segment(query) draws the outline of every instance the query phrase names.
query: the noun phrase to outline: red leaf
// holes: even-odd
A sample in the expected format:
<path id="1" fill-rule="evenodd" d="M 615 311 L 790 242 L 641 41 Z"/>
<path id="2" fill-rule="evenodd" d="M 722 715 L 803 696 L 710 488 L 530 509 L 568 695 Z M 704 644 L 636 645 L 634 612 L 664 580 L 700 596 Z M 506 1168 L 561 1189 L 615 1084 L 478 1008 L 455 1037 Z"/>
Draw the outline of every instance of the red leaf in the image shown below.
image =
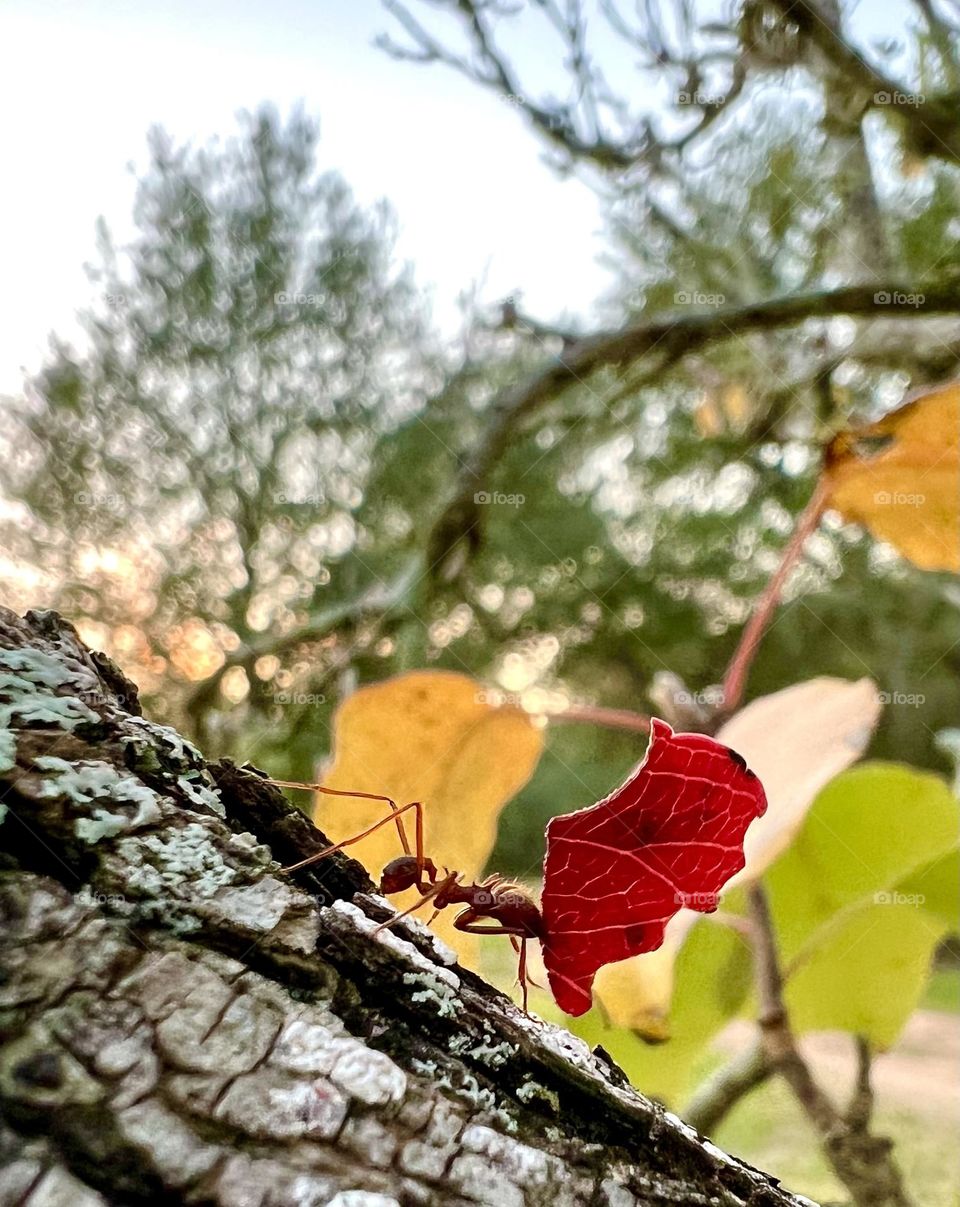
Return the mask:
<path id="1" fill-rule="evenodd" d="M 739 754 L 701 734 L 674 734 L 668 723 L 654 718 L 646 758 L 619 789 L 590 808 L 553 818 L 548 825 L 542 903 L 545 926 L 544 960 L 551 988 L 559 1005 L 567 1014 L 581 1015 L 591 1007 L 594 976 L 602 966 L 660 947 L 667 921 L 682 907 L 713 913 L 722 885 L 744 866 L 743 839 L 750 822 L 765 813 L 766 799 L 761 783 Z"/>

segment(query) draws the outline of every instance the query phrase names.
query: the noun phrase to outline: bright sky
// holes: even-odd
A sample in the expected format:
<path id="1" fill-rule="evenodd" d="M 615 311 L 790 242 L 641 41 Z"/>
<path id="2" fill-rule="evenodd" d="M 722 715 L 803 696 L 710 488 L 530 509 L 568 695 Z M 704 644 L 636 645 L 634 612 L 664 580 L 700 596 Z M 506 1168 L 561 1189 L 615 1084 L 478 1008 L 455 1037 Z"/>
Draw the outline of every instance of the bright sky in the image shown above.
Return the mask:
<path id="1" fill-rule="evenodd" d="M 285 113 L 298 98 L 322 122 L 321 165 L 340 169 L 364 203 L 385 195 L 395 205 L 401 227 L 400 253 L 415 263 L 420 283 L 433 285 L 438 321 L 450 327 L 456 293 L 486 273 L 485 297 L 495 299 L 523 287 L 526 305 L 536 315 L 585 314 L 609 280 L 595 259 L 600 247 L 598 202 L 578 180 L 559 181 L 542 161 L 538 143 L 509 106 L 442 68 L 396 63 L 370 45 L 392 22 L 373 0 L 140 0 L 6 0 L 0 13 L 0 170 L 3 176 L 3 287 L 0 291 L 0 392 L 19 391 L 23 372 L 38 367 L 51 328 L 73 337 L 75 311 L 92 295 L 82 265 L 94 255 L 94 222 L 101 212 L 120 239 L 130 234 L 134 180 L 126 165 L 145 165 L 145 134 L 151 123 L 161 123 L 180 141 L 233 132 L 235 112 L 269 98 Z"/>

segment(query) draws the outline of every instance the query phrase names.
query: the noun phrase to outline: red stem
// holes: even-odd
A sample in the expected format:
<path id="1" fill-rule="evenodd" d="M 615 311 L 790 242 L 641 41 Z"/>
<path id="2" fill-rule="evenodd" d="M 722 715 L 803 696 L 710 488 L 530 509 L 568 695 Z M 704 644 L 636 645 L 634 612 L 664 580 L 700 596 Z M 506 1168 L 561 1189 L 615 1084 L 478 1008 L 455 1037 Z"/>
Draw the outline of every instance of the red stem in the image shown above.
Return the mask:
<path id="1" fill-rule="evenodd" d="M 605 727 L 645 733 L 650 733 L 650 717 L 630 710 L 587 705 L 572 705 L 562 711 L 547 715 L 551 724 L 564 722 L 597 724 Z"/>
<path id="2" fill-rule="evenodd" d="M 761 640 L 779 603 L 790 572 L 801 556 L 806 540 L 816 529 L 827 502 L 829 491 L 825 475 L 821 475 L 809 501 L 798 519 L 791 538 L 784 551 L 780 563 L 759 597 L 754 610 L 741 635 L 739 643 L 727 670 L 723 684 L 723 710 L 726 715 L 732 714 L 740 705 L 750 668 Z"/>

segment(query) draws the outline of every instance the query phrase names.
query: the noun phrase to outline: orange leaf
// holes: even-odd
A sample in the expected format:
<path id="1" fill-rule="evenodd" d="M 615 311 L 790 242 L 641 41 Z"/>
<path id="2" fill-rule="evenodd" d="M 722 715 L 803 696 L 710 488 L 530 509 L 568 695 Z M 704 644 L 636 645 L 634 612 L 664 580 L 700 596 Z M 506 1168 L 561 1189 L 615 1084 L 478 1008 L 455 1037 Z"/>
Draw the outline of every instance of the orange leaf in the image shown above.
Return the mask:
<path id="1" fill-rule="evenodd" d="M 847 519 L 864 525 L 876 537 L 887 542 L 921 569 L 960 572 L 960 383 L 951 383 L 920 394 L 876 423 L 839 434 L 828 446 L 825 471 L 830 504 Z"/>

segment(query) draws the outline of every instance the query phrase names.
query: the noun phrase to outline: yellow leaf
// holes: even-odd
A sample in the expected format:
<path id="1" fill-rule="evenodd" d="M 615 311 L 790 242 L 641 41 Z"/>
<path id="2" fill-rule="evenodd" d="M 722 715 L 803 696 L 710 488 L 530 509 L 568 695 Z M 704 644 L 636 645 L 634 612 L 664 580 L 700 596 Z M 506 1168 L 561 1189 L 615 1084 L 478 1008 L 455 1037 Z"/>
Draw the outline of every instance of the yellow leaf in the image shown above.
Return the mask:
<path id="1" fill-rule="evenodd" d="M 648 1042 L 660 1042 L 670 1038 L 669 1013 L 674 984 L 674 968 L 677 955 L 693 921 L 700 916 L 693 911 L 684 910 L 667 924 L 663 945 L 656 950 L 601 968 L 595 980 L 594 993 L 613 1026 L 631 1029 Z M 677 918 L 688 914 L 691 919 L 677 926 Z"/>
<path id="2" fill-rule="evenodd" d="M 953 383 L 922 393 L 873 425 L 838 434 L 827 450 L 826 469 L 829 503 L 850 520 L 863 524 L 876 537 L 893 545 L 901 554 L 922 569 L 960 571 L 960 383 Z"/>
<path id="3" fill-rule="evenodd" d="M 334 722 L 334 763 L 323 780 L 325 787 L 384 794 L 401 804 L 416 800 L 424 803 L 425 852 L 439 866 L 462 872 L 467 880 L 479 879 L 495 842 L 498 818 L 505 803 L 526 783 L 536 767 L 543 744 L 542 732 L 520 708 L 491 705 L 481 684 L 467 676 L 443 671 L 414 671 L 357 690 L 337 711 Z M 353 836 L 389 811 L 383 803 L 317 795 L 314 820 L 334 842 Z M 402 851 L 395 827 L 390 824 L 349 849 L 378 881 L 383 866 Z M 455 910 L 451 908 L 440 915 L 432 928 L 457 950 L 464 965 L 477 968 L 478 938 L 453 930 Z M 392 898 L 400 909 L 416 901 L 415 891 Z M 413 812 L 404 815 L 411 844 L 414 840 Z"/>
<path id="4" fill-rule="evenodd" d="M 823 676 L 755 700 L 731 718 L 717 733 L 717 739 L 741 754 L 763 783 L 768 801 L 767 812 L 750 826 L 744 844 L 746 867 L 728 882 L 725 892 L 744 881 L 757 879 L 790 843 L 822 787 L 864 754 L 882 709 L 875 684 L 867 678 L 853 682 Z M 628 1027 L 652 1042 L 670 1037 L 669 1020 L 676 958 L 699 914 L 685 908 L 668 923 L 662 948 L 601 970 L 596 983 L 597 995 L 614 1025 Z"/>

